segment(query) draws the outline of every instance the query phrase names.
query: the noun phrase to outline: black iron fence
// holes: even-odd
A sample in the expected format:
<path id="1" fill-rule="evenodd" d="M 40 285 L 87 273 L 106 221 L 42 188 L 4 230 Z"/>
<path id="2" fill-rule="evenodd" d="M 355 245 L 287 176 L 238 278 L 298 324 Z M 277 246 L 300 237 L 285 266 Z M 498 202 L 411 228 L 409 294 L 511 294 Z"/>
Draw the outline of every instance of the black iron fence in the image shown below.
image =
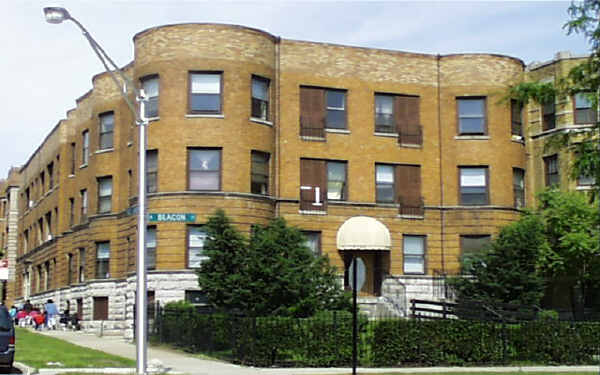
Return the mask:
<path id="1" fill-rule="evenodd" d="M 495 319 L 497 311 L 491 314 L 474 313 L 477 309 L 467 309 L 459 304 L 446 303 L 423 305 L 426 301 L 412 300 L 411 311 L 418 319 L 392 318 L 367 319 L 364 315 L 359 318 L 358 356 L 359 366 L 426 366 L 511 364 L 524 361 L 539 364 L 597 364 L 600 353 L 600 322 L 573 322 L 529 320 L 523 315 Z M 198 352 L 235 363 L 258 366 L 301 367 L 347 367 L 352 365 L 352 314 L 343 311 L 324 312 L 310 318 L 274 317 L 246 317 L 236 314 L 212 313 L 197 307 L 181 305 L 173 307 L 155 307 L 155 319 L 149 332 L 152 340 L 173 345 L 190 352 Z"/>

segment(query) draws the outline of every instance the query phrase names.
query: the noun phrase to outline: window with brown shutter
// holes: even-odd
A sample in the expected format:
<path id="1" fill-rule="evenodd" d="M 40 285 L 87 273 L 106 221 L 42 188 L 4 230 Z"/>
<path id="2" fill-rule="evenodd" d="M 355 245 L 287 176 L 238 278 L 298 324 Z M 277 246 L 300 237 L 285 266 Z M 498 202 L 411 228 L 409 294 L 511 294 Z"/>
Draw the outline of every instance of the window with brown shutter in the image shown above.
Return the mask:
<path id="1" fill-rule="evenodd" d="M 422 216 L 424 212 L 423 200 L 421 194 L 421 169 L 419 165 L 398 165 L 395 170 L 396 174 L 396 183 L 398 199 L 398 203 L 400 204 L 400 215 L 418 216 Z"/>
<path id="2" fill-rule="evenodd" d="M 325 108 L 325 90 L 320 88 L 306 87 L 300 87 L 300 135 L 306 137 L 313 137 L 324 138 L 325 134 L 324 130 L 325 126 L 325 119 L 326 115 Z"/>
<path id="3" fill-rule="evenodd" d="M 420 122 L 420 98 L 417 96 L 399 96 L 401 95 L 395 97 L 394 106 L 394 113 L 396 122 L 397 130 L 399 137 L 398 139 L 400 144 L 422 145 L 422 132 Z"/>
<path id="4" fill-rule="evenodd" d="M 327 183 L 326 164 L 325 160 L 307 159 L 300 159 L 300 178 L 301 182 L 300 191 L 300 210 L 307 211 L 326 211 L 326 205 Z"/>
<path id="5" fill-rule="evenodd" d="M 108 320 L 109 304 L 108 297 L 93 297 L 93 320 Z"/>

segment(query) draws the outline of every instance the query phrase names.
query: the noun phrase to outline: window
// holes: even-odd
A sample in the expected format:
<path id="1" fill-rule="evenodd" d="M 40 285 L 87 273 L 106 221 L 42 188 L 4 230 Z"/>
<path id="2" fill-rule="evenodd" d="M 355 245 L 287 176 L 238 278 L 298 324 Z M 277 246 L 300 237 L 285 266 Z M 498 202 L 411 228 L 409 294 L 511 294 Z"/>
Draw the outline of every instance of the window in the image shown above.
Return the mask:
<path id="1" fill-rule="evenodd" d="M 210 302 L 209 301 L 206 295 L 203 291 L 193 290 L 186 290 L 185 293 L 185 301 L 186 301 L 192 304 L 207 304 Z"/>
<path id="2" fill-rule="evenodd" d="M 53 188 L 54 184 L 54 165 L 52 161 L 51 163 L 49 163 L 47 167 L 48 175 L 48 189 L 50 190 Z"/>
<path id="3" fill-rule="evenodd" d="M 158 107 L 159 91 L 159 78 L 156 74 L 148 77 L 142 78 L 141 82 L 142 84 L 142 88 L 146 96 L 147 100 L 145 104 L 145 118 L 157 118 L 159 115 Z"/>
<path id="4" fill-rule="evenodd" d="M 147 193 L 154 193 L 158 191 L 158 150 L 148 150 L 146 153 L 146 189 Z"/>
<path id="5" fill-rule="evenodd" d="M 522 136 L 522 116 L 523 104 L 517 100 L 511 99 L 511 135 Z"/>
<path id="6" fill-rule="evenodd" d="M 42 171 L 40 174 L 40 199 L 41 197 L 45 191 L 45 173 Z"/>
<path id="7" fill-rule="evenodd" d="M 321 232 L 317 231 L 301 231 L 305 238 L 305 246 L 309 248 L 313 254 L 313 255 L 318 256 L 322 254 L 321 247 Z"/>
<path id="8" fill-rule="evenodd" d="M 108 113 L 104 113 L 99 116 L 100 120 L 99 143 L 99 149 L 102 150 L 109 149 L 113 148 L 113 139 L 114 119 L 114 115 L 113 111 Z"/>
<path id="9" fill-rule="evenodd" d="M 70 175 L 74 175 L 75 174 L 76 160 L 76 145 L 73 141 L 73 143 L 71 143 L 71 160 L 70 171 Z"/>
<path id="10" fill-rule="evenodd" d="M 542 105 L 542 122 L 543 130 L 549 130 L 555 128 L 555 108 L 554 97 L 550 101 Z"/>
<path id="11" fill-rule="evenodd" d="M 301 210 L 314 210 L 325 211 L 323 200 L 347 200 L 347 183 L 346 162 L 318 160 L 314 159 L 301 159 L 301 183 L 300 200 Z"/>
<path id="12" fill-rule="evenodd" d="M 89 160 L 89 132 L 90 131 L 86 130 L 82 132 L 82 165 L 87 165 Z"/>
<path id="13" fill-rule="evenodd" d="M 404 269 L 404 274 L 425 274 L 425 236 L 403 235 L 403 247 Z"/>
<path id="14" fill-rule="evenodd" d="M 585 174 L 580 174 L 577 179 L 577 185 L 580 186 L 591 186 L 595 185 L 595 182 L 596 180 L 594 176 L 589 176 Z"/>
<path id="15" fill-rule="evenodd" d="M 51 272 L 50 263 L 51 262 L 47 261 L 44 264 L 44 277 L 45 275 L 44 282 L 44 290 L 49 290 L 51 285 L 51 278 L 52 280 Z"/>
<path id="16" fill-rule="evenodd" d="M 491 236 L 487 234 L 482 235 L 460 235 L 460 242 L 461 252 L 462 256 L 466 256 L 478 253 L 488 245 L 491 241 Z"/>
<path id="17" fill-rule="evenodd" d="M 27 228 L 24 232 L 23 239 L 23 247 L 25 250 L 26 253 L 29 249 L 29 231 Z"/>
<path id="18" fill-rule="evenodd" d="M 251 112 L 251 117 L 266 121 L 269 120 L 269 83 L 270 83 L 268 79 L 256 76 L 252 76 L 252 89 Z"/>
<path id="19" fill-rule="evenodd" d="M 376 184 L 376 203 L 396 203 L 400 204 L 400 215 L 421 216 L 424 214 L 424 206 L 421 194 L 421 168 L 417 165 L 401 165 L 375 164 Z"/>
<path id="20" fill-rule="evenodd" d="M 268 188 L 269 186 L 269 164 L 270 154 L 258 151 L 251 151 L 251 193 L 256 194 L 267 195 L 269 192 Z"/>
<path id="21" fill-rule="evenodd" d="M 524 182 L 525 170 L 518 168 L 513 168 L 513 185 L 514 203 L 514 207 L 519 209 L 525 207 L 525 193 Z"/>
<path id="22" fill-rule="evenodd" d="M 100 242 L 96 243 L 96 279 L 105 279 L 110 277 L 109 271 L 110 249 L 110 242 L 106 241 L 107 242 Z"/>
<path id="23" fill-rule="evenodd" d="M 190 83 L 189 104 L 190 113 L 209 114 L 220 114 L 222 111 L 221 95 L 222 85 L 221 81 L 222 73 L 194 73 L 189 74 Z"/>
<path id="24" fill-rule="evenodd" d="M 67 284 L 69 285 L 73 283 L 74 265 L 74 258 L 73 254 L 69 253 L 68 255 L 67 253 Z"/>
<path id="25" fill-rule="evenodd" d="M 75 202 L 74 198 L 69 198 L 69 227 L 72 227 L 74 224 L 75 206 Z"/>
<path id="26" fill-rule="evenodd" d="M 555 155 L 548 156 L 543 158 L 545 171 L 545 183 L 547 187 L 555 186 L 560 184 L 559 172 L 558 157 L 555 153 Z"/>
<path id="27" fill-rule="evenodd" d="M 108 176 L 108 177 L 97 178 L 98 186 L 98 213 L 107 213 L 111 212 L 112 208 L 112 177 Z"/>
<path id="28" fill-rule="evenodd" d="M 487 167 L 459 167 L 460 177 L 460 204 L 465 205 L 484 205 L 488 204 L 487 171 Z"/>
<path id="29" fill-rule="evenodd" d="M 79 248 L 79 255 L 78 276 L 78 282 L 81 283 L 85 281 L 86 256 L 85 249 L 83 248 Z"/>
<path id="30" fill-rule="evenodd" d="M 208 259 L 203 252 L 203 247 L 207 236 L 202 226 L 194 225 L 188 225 L 188 251 L 187 268 L 199 268 L 202 262 Z"/>
<path id="31" fill-rule="evenodd" d="M 392 203 L 396 202 L 396 197 L 394 184 L 395 176 L 395 167 L 392 165 L 376 164 L 376 202 L 381 203 Z"/>
<path id="32" fill-rule="evenodd" d="M 392 133 L 396 132 L 396 123 L 394 117 L 394 96 L 390 95 L 375 95 L 375 131 L 377 132 Z"/>
<path id="33" fill-rule="evenodd" d="M 221 156 L 221 150 L 215 149 L 188 149 L 188 159 L 189 177 L 188 182 L 189 190 L 220 190 L 220 178 Z"/>
<path id="34" fill-rule="evenodd" d="M 325 137 L 325 128 L 336 129 L 346 129 L 346 91 L 309 87 L 300 87 L 300 114 L 301 136 L 323 138 Z"/>
<path id="35" fill-rule="evenodd" d="M 346 92 L 338 90 L 326 90 L 326 127 L 336 129 L 346 129 Z"/>
<path id="36" fill-rule="evenodd" d="M 156 268 L 156 251 L 157 247 L 156 232 L 156 226 L 148 226 L 146 233 L 146 268 L 151 270 Z"/>
<path id="37" fill-rule="evenodd" d="M 335 162 L 327 161 L 327 200 L 346 200 L 346 162 Z"/>
<path id="38" fill-rule="evenodd" d="M 108 320 L 109 312 L 109 307 L 108 303 L 109 303 L 108 297 L 93 297 L 93 320 Z"/>
<path id="39" fill-rule="evenodd" d="M 43 286 L 42 282 L 43 278 L 42 265 L 38 265 L 37 268 L 37 279 L 36 288 L 37 292 L 38 292 L 42 291 L 42 286 Z"/>
<path id="40" fill-rule="evenodd" d="M 574 105 L 575 109 L 574 114 L 574 120 L 575 124 L 591 124 L 596 122 L 596 112 L 593 108 L 592 101 L 589 97 L 589 93 L 577 93 L 574 97 Z"/>
<path id="41" fill-rule="evenodd" d="M 88 200 L 87 191 L 88 190 L 84 189 L 80 191 L 81 206 L 80 211 L 80 222 L 84 222 L 87 218 L 87 214 L 88 210 L 87 211 Z"/>
<path id="42" fill-rule="evenodd" d="M 398 140 L 400 144 L 409 144 L 422 145 L 422 128 L 420 124 L 420 97 L 416 96 L 384 94 L 375 94 L 375 132 L 382 133 L 397 133 L 399 138 Z"/>
<path id="43" fill-rule="evenodd" d="M 464 135 L 482 135 L 486 134 L 486 102 L 485 98 L 478 97 L 480 98 L 458 98 L 457 100 L 458 106 L 459 134 Z"/>

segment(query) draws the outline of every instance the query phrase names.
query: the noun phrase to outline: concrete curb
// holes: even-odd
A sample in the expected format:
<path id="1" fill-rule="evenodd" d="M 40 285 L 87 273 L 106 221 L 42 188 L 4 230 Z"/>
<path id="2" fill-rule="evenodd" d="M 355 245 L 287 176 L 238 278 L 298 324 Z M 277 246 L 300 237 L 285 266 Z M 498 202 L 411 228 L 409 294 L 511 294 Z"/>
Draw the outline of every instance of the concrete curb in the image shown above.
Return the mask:
<path id="1" fill-rule="evenodd" d="M 534 372 L 591 372 L 598 373 L 600 366 L 508 366 L 506 367 L 429 367 L 407 368 L 357 368 L 357 372 L 362 374 L 393 373 L 403 374 L 416 373 L 487 373 L 511 373 Z M 352 368 L 256 368 L 260 373 L 276 375 L 274 374 L 292 374 L 296 375 L 309 374 L 348 374 L 352 372 Z"/>
<path id="2" fill-rule="evenodd" d="M 14 361 L 16 362 L 13 362 L 13 367 L 19 369 L 22 373 L 24 375 L 31 375 L 36 373 L 35 368 L 30 367 L 22 363 L 18 362 Z"/>

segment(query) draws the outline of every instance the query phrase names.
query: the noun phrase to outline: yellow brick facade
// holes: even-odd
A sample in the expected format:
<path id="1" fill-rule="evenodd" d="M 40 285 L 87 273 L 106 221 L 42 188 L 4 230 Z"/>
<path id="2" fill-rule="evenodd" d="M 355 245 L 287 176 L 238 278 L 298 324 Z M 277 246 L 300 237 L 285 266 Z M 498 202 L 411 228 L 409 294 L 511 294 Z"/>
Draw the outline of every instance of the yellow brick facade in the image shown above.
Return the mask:
<path id="1" fill-rule="evenodd" d="M 523 79 L 524 64 L 516 58 L 489 54 L 429 55 L 281 39 L 261 31 L 238 26 L 207 24 L 184 24 L 148 29 L 134 36 L 135 58 L 123 70 L 135 83 L 148 76 L 159 77 L 158 115 L 148 125 L 147 150 L 158 150 L 157 192 L 148 194 L 148 213 L 196 213 L 196 224 L 202 224 L 216 208 L 222 208 L 243 232 L 278 215 L 302 230 L 320 232 L 320 249 L 343 274 L 345 254 L 362 254 L 367 264 L 367 284 L 363 296 L 374 301 L 400 289 L 406 299 L 417 296 L 445 297 L 438 287 L 442 276 L 458 272 L 461 249 L 460 235 L 496 235 L 502 226 L 517 219 L 520 211 L 514 206 L 513 167 L 527 170 L 526 203 L 531 206 L 538 176 L 530 171 L 540 167 L 528 156 L 535 145 L 511 136 L 511 105 L 501 100 L 508 86 Z M 62 308 L 78 309 L 88 326 L 94 328 L 94 298 L 109 295 L 108 319 L 117 329 L 131 323 L 135 272 L 138 138 L 133 116 L 107 73 L 94 76 L 92 89 L 77 100 L 77 106 L 62 119 L 20 170 L 21 179 L 16 279 L 10 300 L 55 298 Z M 186 290 L 199 290 L 192 270 L 188 269 L 188 223 L 155 222 L 157 236 L 156 269 L 149 272 L 149 288 L 157 300 L 184 299 Z M 346 199 L 327 202 L 327 211 L 319 213 L 300 211 L 301 158 L 346 162 Z M 344 90 L 346 126 L 342 131 L 326 129 L 324 139 L 315 140 L 300 136 L 300 91 L 304 86 Z M 420 166 L 423 215 L 401 216 L 398 203 L 376 203 L 376 164 Z M 418 96 L 422 145 L 399 144 L 398 135 L 375 133 L 375 95 L 379 93 Z M 382 222 L 390 233 L 391 248 L 356 251 L 338 251 L 339 226 L 355 216 L 366 216 Z M 189 148 L 220 149 L 219 191 L 201 192 L 189 189 Z M 213 72 L 221 75 L 221 111 L 216 115 L 190 114 L 190 72 Z M 474 136 L 459 135 L 457 98 L 485 98 L 485 134 Z M 463 205 L 460 201 L 460 167 L 487 168 L 487 205 Z M 251 151 L 269 153 L 269 195 L 251 194 Z M 425 236 L 423 274 L 405 275 L 404 236 Z M 267 121 L 251 118 L 252 79 L 255 75 L 269 80 L 269 108 Z M 100 114 L 114 112 L 113 148 L 100 150 Z M 98 178 L 112 176 L 111 210 L 98 214 Z M 98 242 L 111 243 L 108 278 L 96 279 Z M 83 133 L 89 133 L 89 160 L 83 163 Z M 83 189 L 87 190 L 87 217 L 81 217 Z M 53 163 L 53 186 L 49 187 L 48 166 Z M 532 125 L 535 109 L 528 109 L 525 117 Z M 38 236 L 40 218 L 43 226 L 42 237 Z M 50 212 L 50 231 L 44 221 Z M 39 177 L 45 173 L 44 187 Z"/>

